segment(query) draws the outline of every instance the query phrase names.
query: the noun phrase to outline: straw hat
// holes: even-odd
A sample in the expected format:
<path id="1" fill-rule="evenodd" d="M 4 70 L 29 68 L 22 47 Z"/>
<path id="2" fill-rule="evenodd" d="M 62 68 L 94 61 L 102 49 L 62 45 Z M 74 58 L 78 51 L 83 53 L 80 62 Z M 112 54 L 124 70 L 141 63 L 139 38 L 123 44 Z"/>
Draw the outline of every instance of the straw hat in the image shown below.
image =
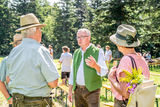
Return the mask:
<path id="1" fill-rule="evenodd" d="M 135 28 L 130 25 L 123 24 L 118 26 L 116 34 L 115 34 L 111 36 L 110 35 L 110 40 L 115 44 L 116 44 L 120 46 L 129 47 L 136 47 L 140 45 L 140 41 L 137 39 L 138 35 Z"/>
<path id="2" fill-rule="evenodd" d="M 19 32 L 25 29 L 38 26 L 42 26 L 42 27 L 46 25 L 44 24 L 40 24 L 38 19 L 37 18 L 33 13 L 28 13 L 30 14 L 22 15 L 20 18 L 20 24 L 21 28 L 17 29 L 16 32 Z"/>
<path id="3" fill-rule="evenodd" d="M 20 34 L 15 34 L 13 38 L 13 42 L 9 43 L 12 44 L 14 44 L 18 41 L 22 41 L 22 35 Z"/>

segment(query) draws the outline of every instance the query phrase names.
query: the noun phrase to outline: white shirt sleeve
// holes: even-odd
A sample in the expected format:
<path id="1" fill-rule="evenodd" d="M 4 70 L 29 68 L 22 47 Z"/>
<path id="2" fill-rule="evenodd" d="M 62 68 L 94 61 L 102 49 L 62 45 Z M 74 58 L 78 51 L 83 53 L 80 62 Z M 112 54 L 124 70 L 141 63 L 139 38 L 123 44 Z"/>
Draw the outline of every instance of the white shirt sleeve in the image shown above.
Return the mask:
<path id="1" fill-rule="evenodd" d="M 98 65 L 100 65 L 100 69 L 101 67 L 100 72 L 101 73 L 97 72 L 97 74 L 100 76 L 105 76 L 107 74 L 108 70 L 107 66 L 106 65 L 105 60 L 104 53 L 102 49 L 100 49 L 99 52 L 98 61 Z"/>
<path id="2" fill-rule="evenodd" d="M 56 67 L 56 65 L 53 61 L 53 59 L 48 52 L 49 51 L 43 50 L 42 51 L 40 54 L 42 55 L 39 57 L 41 62 L 39 63 L 41 64 L 40 67 L 42 73 L 47 82 L 51 82 L 59 78 L 60 76 Z"/>
<path id="3" fill-rule="evenodd" d="M 69 84 L 72 85 L 73 85 L 73 63 L 72 63 L 70 75 L 69 80 Z"/>
<path id="4" fill-rule="evenodd" d="M 51 49 L 52 54 L 53 53 L 53 49 Z"/>
<path id="5" fill-rule="evenodd" d="M 109 54 L 110 55 L 112 55 L 112 51 L 110 49 Z"/>
<path id="6" fill-rule="evenodd" d="M 107 58 L 107 52 L 105 52 L 104 55 L 104 59 L 106 62 Z"/>
<path id="7" fill-rule="evenodd" d="M 63 56 L 62 55 L 64 54 L 61 54 L 61 56 L 59 60 L 61 63 L 63 60 Z"/>

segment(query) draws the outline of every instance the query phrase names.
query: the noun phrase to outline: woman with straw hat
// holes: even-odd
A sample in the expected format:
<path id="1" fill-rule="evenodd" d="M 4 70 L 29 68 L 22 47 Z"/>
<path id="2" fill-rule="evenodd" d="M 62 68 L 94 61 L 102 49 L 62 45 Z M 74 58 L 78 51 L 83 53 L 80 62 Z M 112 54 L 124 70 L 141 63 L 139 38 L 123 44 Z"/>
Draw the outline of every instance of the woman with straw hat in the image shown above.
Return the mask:
<path id="1" fill-rule="evenodd" d="M 134 60 L 137 67 L 142 69 L 142 73 L 148 80 L 150 76 L 150 75 L 148 66 L 145 60 L 140 54 L 136 52 L 134 48 L 139 46 L 140 44 L 140 42 L 137 37 L 138 37 L 138 35 L 135 28 L 134 27 L 130 25 L 123 24 L 119 26 L 118 26 L 116 34 L 112 35 L 110 38 L 110 39 L 117 47 L 120 52 L 124 55 L 120 61 L 118 67 L 114 66 L 111 68 L 111 72 L 109 74 L 109 79 L 111 83 L 111 89 L 114 96 L 115 97 L 114 102 L 114 107 L 126 107 L 130 93 L 127 90 L 127 83 L 121 82 L 120 79 L 121 77 L 125 77 L 125 73 L 122 71 L 125 70 L 129 72 L 133 72 L 132 71 L 131 69 L 133 64 L 132 63 L 131 59 L 133 59 Z"/>

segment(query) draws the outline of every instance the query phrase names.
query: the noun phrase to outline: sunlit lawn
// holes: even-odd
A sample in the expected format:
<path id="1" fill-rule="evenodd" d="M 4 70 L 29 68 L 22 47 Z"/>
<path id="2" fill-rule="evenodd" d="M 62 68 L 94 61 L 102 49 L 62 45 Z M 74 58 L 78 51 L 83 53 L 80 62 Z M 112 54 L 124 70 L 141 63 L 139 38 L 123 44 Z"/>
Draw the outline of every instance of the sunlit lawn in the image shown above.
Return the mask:
<path id="1" fill-rule="evenodd" d="M 2 105 L 2 104 L 5 100 L 5 99 L 2 93 L 0 91 L 0 105 Z"/>
<path id="2" fill-rule="evenodd" d="M 160 77 L 158 76 L 152 76 L 151 74 L 151 79 L 153 79 L 155 84 L 158 84 L 159 86 L 158 86 L 156 94 L 160 95 L 160 81 Z M 105 97 L 105 90 L 103 89 L 101 89 L 101 103 L 104 102 L 106 102 Z M 54 60 L 54 61 L 58 70 L 59 74 L 61 74 L 61 67 L 59 63 L 58 64 L 58 59 Z M 5 99 L 0 91 L 0 105 L 2 105 L 2 104 L 5 100 Z M 103 78 L 103 84 L 108 84 L 109 86 L 109 80 L 108 82 L 107 78 Z M 155 73 L 160 74 L 160 72 L 157 72 L 158 71 L 157 69 L 155 70 L 156 72 L 152 71 L 151 72 Z M 1 60 L 5 57 L 0 57 L 0 63 L 1 61 Z M 61 82 L 61 79 L 59 79 L 59 82 Z"/>

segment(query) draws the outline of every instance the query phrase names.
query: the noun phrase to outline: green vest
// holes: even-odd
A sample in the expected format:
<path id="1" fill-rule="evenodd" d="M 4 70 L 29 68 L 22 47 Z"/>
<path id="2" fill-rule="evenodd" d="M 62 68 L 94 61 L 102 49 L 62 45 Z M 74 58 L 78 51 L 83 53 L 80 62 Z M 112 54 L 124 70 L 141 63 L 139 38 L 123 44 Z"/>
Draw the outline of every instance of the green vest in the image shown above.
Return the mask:
<path id="1" fill-rule="evenodd" d="M 97 75 L 97 71 L 93 68 L 90 67 L 86 65 L 85 60 L 87 58 L 91 55 L 95 58 L 96 62 L 98 62 L 99 49 L 97 48 L 93 45 L 91 45 L 86 51 L 84 54 L 84 58 L 83 62 L 84 66 L 84 73 L 85 85 L 86 87 L 90 92 L 95 90 L 101 87 L 102 85 L 101 76 Z M 78 49 L 74 52 L 73 63 L 73 90 L 75 90 L 76 86 L 76 82 L 77 72 L 81 62 L 82 56 L 81 50 L 79 49 Z"/>

